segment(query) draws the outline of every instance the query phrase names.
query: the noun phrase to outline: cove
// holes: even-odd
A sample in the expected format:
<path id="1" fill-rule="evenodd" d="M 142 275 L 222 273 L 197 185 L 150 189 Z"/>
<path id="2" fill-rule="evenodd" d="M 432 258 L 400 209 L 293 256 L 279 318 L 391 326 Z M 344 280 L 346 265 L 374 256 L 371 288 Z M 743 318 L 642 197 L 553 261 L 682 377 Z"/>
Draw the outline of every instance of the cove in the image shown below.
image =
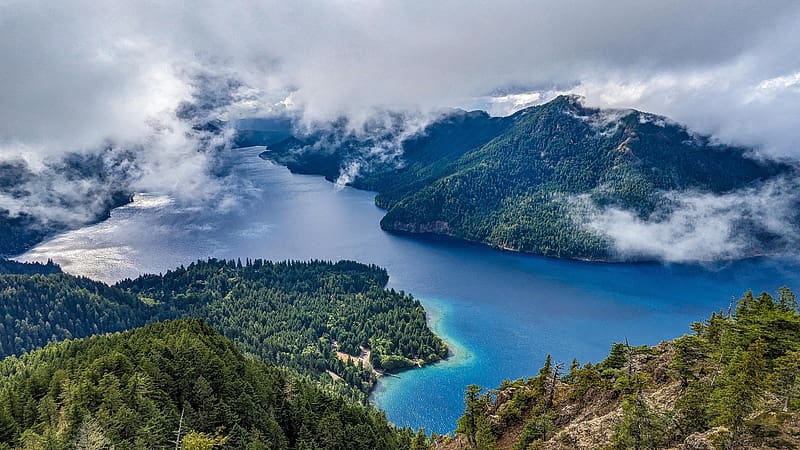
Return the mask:
<path id="1" fill-rule="evenodd" d="M 706 318 L 714 310 L 727 309 L 731 296 L 739 296 L 747 289 L 774 291 L 783 284 L 800 289 L 800 265 L 793 260 L 765 258 L 706 265 L 652 264 L 610 264 L 555 260 L 494 250 L 483 246 L 442 239 L 423 239 L 384 233 L 377 224 L 384 213 L 373 205 L 373 193 L 346 188 L 338 189 L 320 177 L 297 175 L 257 157 L 262 148 L 232 150 L 227 156 L 226 199 L 203 206 L 153 193 L 137 194 L 134 203 L 115 209 L 107 221 L 58 235 L 18 258 L 27 261 L 53 259 L 68 272 L 110 282 L 148 272 L 160 272 L 200 258 L 349 259 L 381 265 L 390 272 L 390 287 L 414 294 L 426 307 L 432 328 L 449 342 L 453 354 L 447 361 L 382 380 L 371 398 L 395 424 L 444 433 L 452 431 L 463 409 L 462 394 L 468 383 L 494 388 L 504 379 L 535 375 L 548 353 L 568 365 L 573 357 L 582 362 L 601 360 L 613 342 L 627 339 L 633 344 L 652 344 L 687 333 L 691 322 Z"/>

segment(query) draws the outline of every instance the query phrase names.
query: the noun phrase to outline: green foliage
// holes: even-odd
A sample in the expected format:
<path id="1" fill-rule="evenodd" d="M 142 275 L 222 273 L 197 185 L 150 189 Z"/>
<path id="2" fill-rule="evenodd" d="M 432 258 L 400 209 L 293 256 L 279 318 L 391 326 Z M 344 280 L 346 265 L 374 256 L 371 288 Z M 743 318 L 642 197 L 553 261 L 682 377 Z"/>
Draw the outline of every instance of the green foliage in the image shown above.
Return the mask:
<path id="1" fill-rule="evenodd" d="M 601 373 L 597 366 L 588 363 L 581 368 L 570 371 L 571 388 L 569 395 L 570 399 L 576 401 L 581 400 L 590 395 L 594 391 L 602 389 L 607 383 L 603 378 Z"/>
<path id="2" fill-rule="evenodd" d="M 601 372 L 617 370 L 622 368 L 628 363 L 629 357 L 629 351 L 627 346 L 623 343 L 618 342 L 613 344 L 609 354 L 606 359 L 597 365 L 597 367 Z"/>
<path id="3" fill-rule="evenodd" d="M 555 429 L 552 413 L 545 413 L 535 415 L 528 420 L 525 425 L 517 443 L 514 448 L 516 450 L 526 450 L 538 441 L 543 442 L 550 438 Z"/>
<path id="4" fill-rule="evenodd" d="M 48 260 L 46 264 L 36 263 L 19 262 L 0 258 L 0 274 L 9 274 L 26 275 L 41 274 L 45 275 L 50 274 L 60 273 L 61 271 L 60 267 L 51 260 Z"/>
<path id="5" fill-rule="evenodd" d="M 693 433 L 706 433 L 709 440 L 720 448 L 788 448 L 794 446 L 793 428 L 800 411 L 800 313 L 792 291 L 782 287 L 775 298 L 765 293 L 756 296 L 747 291 L 736 304 L 735 313 L 714 313 L 708 320 L 692 324 L 693 333 L 655 347 L 632 347 L 619 343 L 613 345 L 607 358 L 596 365 L 572 363 L 567 374 L 562 377 L 553 404 L 549 406 L 547 376 L 554 366 L 549 358 L 536 377 L 514 381 L 504 381 L 498 390 L 480 396 L 480 387 L 467 390 L 465 415 L 460 419 L 458 432 L 469 438 L 470 443 L 477 442 L 478 424 L 490 417 L 497 436 L 524 423 L 516 444 L 517 449 L 543 448 L 566 424 L 575 424 L 576 417 L 596 417 L 619 407 L 623 413 L 614 426 L 609 449 L 648 449 L 680 447 L 686 438 Z M 575 445 L 574 437 L 561 432 L 566 446 Z"/>
<path id="6" fill-rule="evenodd" d="M 496 439 L 486 414 L 489 397 L 480 393 L 484 390 L 479 386 L 475 385 L 469 385 L 465 392 L 465 414 L 458 420 L 456 432 L 466 436 L 471 449 L 476 450 L 494 450 L 496 447 Z"/>
<path id="7" fill-rule="evenodd" d="M 337 359 L 336 350 L 356 356 L 375 343 L 374 355 L 387 370 L 413 366 L 413 360 L 431 362 L 447 356 L 447 346 L 427 328 L 424 310 L 419 302 L 404 293 L 383 289 L 389 278 L 385 270 L 352 262 L 295 262 L 273 263 L 259 260 L 242 262 L 209 259 L 159 275 L 147 275 L 110 287 L 105 284 L 64 274 L 48 275 L 0 275 L 0 356 L 19 354 L 55 341 L 129 329 L 153 321 L 186 317 L 203 318 L 246 351 L 268 361 L 319 377 L 330 369 L 358 391 L 342 390 L 360 398 L 374 386 L 375 378 L 368 361 L 355 364 Z"/>
<path id="8" fill-rule="evenodd" d="M 800 351 L 792 350 L 774 361 L 774 368 L 769 381 L 771 382 L 773 389 L 784 401 L 783 411 L 796 410 L 800 409 L 798 402 L 800 399 Z"/>
<path id="9" fill-rule="evenodd" d="M 214 447 L 219 447 L 224 446 L 228 439 L 227 437 L 219 434 L 213 435 L 206 433 L 194 431 L 191 431 L 181 438 L 181 450 L 213 450 Z"/>
<path id="10" fill-rule="evenodd" d="M 794 401 L 798 391 L 800 336 L 800 315 L 792 292 L 783 286 L 778 292 L 778 300 L 766 293 L 755 296 L 750 290 L 740 298 L 732 315 L 714 313 L 708 321 L 692 325 L 696 335 L 685 336 L 674 341 L 675 353 L 671 366 L 682 385 L 683 392 L 676 402 L 677 419 L 682 435 L 704 430 L 713 425 L 725 427 L 731 432 L 729 445 L 742 445 L 739 440 L 748 429 L 752 417 L 766 408 L 765 397 L 777 395 L 786 411 L 796 410 L 797 405 Z"/>
<path id="11" fill-rule="evenodd" d="M 728 427 L 735 431 L 740 431 L 746 418 L 756 410 L 766 384 L 765 343 L 759 339 L 745 349 L 736 349 L 731 361 L 727 363 L 723 369 L 723 376 L 719 379 L 720 387 L 714 390 L 711 396 L 711 407 L 715 424 Z"/>
<path id="12" fill-rule="evenodd" d="M 84 337 L 98 333 L 119 331 L 143 325 L 154 312 L 131 295 L 101 283 L 64 274 L 50 275 L 0 275 L 0 357 L 20 354 L 26 351 L 44 346 L 48 343 L 73 338 Z"/>
<path id="13" fill-rule="evenodd" d="M 669 437 L 668 430 L 669 426 L 665 417 L 648 405 L 641 395 L 631 395 L 626 397 L 622 404 L 623 418 L 614 426 L 610 449 L 626 450 L 630 449 L 645 450 L 653 450 L 663 448 Z"/>
<path id="14" fill-rule="evenodd" d="M 373 347 L 382 367 L 391 370 L 410 366 L 412 358 L 431 363 L 446 356 L 448 347 L 427 328 L 425 313 L 420 303 L 404 293 L 383 289 L 389 278 L 384 269 L 346 261 L 335 263 L 315 261 L 307 263 L 296 262 L 274 263 L 259 260 L 240 262 L 211 260 L 194 263 L 159 276 L 151 275 L 121 282 L 117 286 L 125 291 L 160 304 L 160 319 L 186 316 L 203 318 L 246 351 L 274 363 L 318 375 L 329 369 L 345 378 L 350 384 L 367 393 L 375 381 L 374 374 L 362 363 L 349 365 L 337 358 L 336 350 L 355 356 L 361 355 L 361 348 Z"/>
<path id="15" fill-rule="evenodd" d="M 343 169 L 354 163 L 367 168 L 352 184 L 356 187 L 377 191 L 376 204 L 388 210 L 380 225 L 386 230 L 444 234 L 504 248 L 558 257 L 607 259 L 615 257 L 605 237 L 584 226 L 587 201 L 601 207 L 616 207 L 628 210 L 644 219 L 669 212 L 674 205 L 665 192 L 687 189 L 717 193 L 726 192 L 793 171 L 790 166 L 747 159 L 745 149 L 712 144 L 709 140 L 689 133 L 686 129 L 640 112 L 632 112 L 607 120 L 610 112 L 587 108 L 570 97 L 563 96 L 543 105 L 531 107 L 505 118 L 492 118 L 481 112 L 455 112 L 428 126 L 424 132 L 403 141 L 402 160 L 381 161 L 369 151 L 394 131 L 390 128 L 364 133 L 368 139 L 345 133 L 343 125 L 329 133 L 288 139 L 263 154 L 297 172 L 321 174 L 333 181 Z M 776 237 L 755 220 L 745 220 L 738 228 L 757 238 L 759 251 L 781 244 Z"/>
<path id="16" fill-rule="evenodd" d="M 464 399 L 465 407 L 464 415 L 458 421 L 456 431 L 467 436 L 469 442 L 473 447 L 475 444 L 475 437 L 477 432 L 478 422 L 480 418 L 484 416 L 485 404 L 482 399 L 480 394 L 483 389 L 479 386 L 474 384 L 468 386 L 466 390 Z"/>
<path id="17" fill-rule="evenodd" d="M 12 447 L 29 448 L 172 448 L 182 409 L 185 413 L 182 448 L 202 449 L 225 443 L 224 448 L 407 449 L 417 437 L 409 430 L 397 430 L 388 423 L 384 415 L 373 408 L 360 405 L 323 389 L 316 383 L 287 371 L 246 357 L 236 345 L 199 320 L 186 319 L 153 324 L 127 332 L 59 342 L 17 358 L 11 357 L 0 362 L 0 442 Z"/>
<path id="18" fill-rule="evenodd" d="M 696 335 L 686 335 L 673 341 L 675 349 L 675 355 L 671 364 L 671 368 L 679 379 L 683 388 L 688 387 L 689 383 L 699 379 L 701 375 L 697 371 L 700 362 L 708 357 L 710 350 L 705 340 Z"/>
<path id="19" fill-rule="evenodd" d="M 675 407 L 678 421 L 683 435 L 689 435 L 696 432 L 701 432 L 710 427 L 711 421 L 711 415 L 708 394 L 712 389 L 710 385 L 710 381 L 704 380 L 698 380 L 687 383 L 681 396 L 676 400 Z"/>

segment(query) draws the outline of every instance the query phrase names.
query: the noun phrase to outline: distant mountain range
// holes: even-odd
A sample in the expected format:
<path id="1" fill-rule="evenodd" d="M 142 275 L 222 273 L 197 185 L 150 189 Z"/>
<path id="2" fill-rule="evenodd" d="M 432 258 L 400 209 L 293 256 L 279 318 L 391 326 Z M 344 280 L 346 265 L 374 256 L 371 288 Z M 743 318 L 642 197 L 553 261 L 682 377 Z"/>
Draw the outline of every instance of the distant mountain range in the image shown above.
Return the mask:
<path id="1" fill-rule="evenodd" d="M 402 135 L 401 117 L 372 133 L 351 133 L 344 124 L 334 124 L 329 130 L 287 137 L 269 146 L 261 156 L 287 166 L 292 172 L 324 175 L 327 179 L 378 192 L 375 204 L 387 210 L 380 227 L 388 231 L 445 235 L 506 249 L 557 257 L 598 260 L 649 259 L 649 255 L 621 254 L 604 230 L 588 225 L 588 212 L 613 208 L 629 212 L 639 221 L 662 221 L 680 206 L 674 194 L 688 192 L 725 196 L 743 189 L 758 189 L 768 183 L 795 176 L 794 164 L 752 158 L 749 149 L 718 144 L 706 136 L 699 136 L 665 118 L 634 110 L 605 110 L 586 107 L 576 96 L 560 96 L 548 103 L 524 109 L 508 117 L 492 117 L 481 111 L 452 111 L 416 133 Z M 744 256 L 783 251 L 789 244 L 784 235 L 762 224 L 754 214 L 743 213 L 732 224 L 736 232 L 750 237 L 737 254 Z M 797 231 L 797 212 L 786 225 Z M 248 144 L 245 136 L 238 143 Z"/>

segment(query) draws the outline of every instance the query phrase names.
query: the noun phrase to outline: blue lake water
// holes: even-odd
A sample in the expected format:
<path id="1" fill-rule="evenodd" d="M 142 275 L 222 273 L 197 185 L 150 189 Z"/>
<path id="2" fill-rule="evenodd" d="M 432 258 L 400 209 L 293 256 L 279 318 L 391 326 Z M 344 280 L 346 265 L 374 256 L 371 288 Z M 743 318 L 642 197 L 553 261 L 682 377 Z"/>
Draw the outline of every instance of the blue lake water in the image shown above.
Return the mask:
<path id="1" fill-rule="evenodd" d="M 727 308 L 731 295 L 738 296 L 747 289 L 775 291 L 781 284 L 800 289 L 800 266 L 796 262 L 767 258 L 709 265 L 615 264 L 562 261 L 497 251 L 478 245 L 393 235 L 381 231 L 378 224 L 383 212 L 374 206 L 372 193 L 347 188 L 339 190 L 320 177 L 296 175 L 256 157 L 260 149 L 241 149 L 229 155 L 235 181 L 226 207 L 189 205 L 158 194 L 139 194 L 132 204 L 114 210 L 107 221 L 59 235 L 22 256 L 22 260 L 56 260 L 66 271 L 111 282 L 143 273 L 163 271 L 199 258 L 350 259 L 386 266 L 391 276 L 390 286 L 414 294 L 428 309 L 431 326 L 449 342 L 453 354 L 447 361 L 382 380 L 372 398 L 395 424 L 444 433 L 452 431 L 463 409 L 462 396 L 468 383 L 495 388 L 503 379 L 535 375 L 549 352 L 558 361 L 597 361 L 603 357 L 613 342 L 627 339 L 634 344 L 652 344 L 686 333 L 691 322 L 707 317 L 713 311 Z"/>

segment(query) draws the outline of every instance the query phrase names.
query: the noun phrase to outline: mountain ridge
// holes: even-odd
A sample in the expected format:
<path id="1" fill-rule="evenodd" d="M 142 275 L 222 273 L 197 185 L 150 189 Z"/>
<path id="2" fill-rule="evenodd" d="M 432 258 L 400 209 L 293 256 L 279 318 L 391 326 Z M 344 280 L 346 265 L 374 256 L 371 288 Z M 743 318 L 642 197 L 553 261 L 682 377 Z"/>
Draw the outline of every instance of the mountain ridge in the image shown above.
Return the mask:
<path id="1" fill-rule="evenodd" d="M 442 234 L 499 248 L 574 259 L 625 260 L 651 259 L 652 255 L 623 255 L 615 250 L 613 238 L 586 225 L 589 210 L 600 213 L 616 207 L 647 223 L 659 223 L 680 209 L 680 199 L 671 194 L 693 192 L 724 195 L 747 189 L 761 189 L 768 183 L 777 183 L 782 177 L 796 179 L 797 169 L 795 163 L 754 159 L 750 149 L 718 144 L 660 116 L 633 110 L 606 110 L 585 107 L 576 96 L 561 96 L 545 104 L 527 108 L 501 119 L 482 112 L 454 112 L 430 124 L 422 131 L 396 143 L 390 129 L 366 135 L 343 134 L 342 128 L 287 139 L 269 146 L 261 156 L 287 166 L 293 172 L 324 175 L 328 180 L 343 180 L 352 187 L 376 191 L 376 204 L 387 211 L 380 224 L 383 229 L 396 232 Z M 779 230 L 767 229 L 746 212 L 731 223 L 750 238 L 744 255 L 775 252 L 792 245 Z M 787 226 L 796 232 L 800 217 L 792 215 Z M 391 145 L 400 146 L 383 153 L 378 150 Z"/>

